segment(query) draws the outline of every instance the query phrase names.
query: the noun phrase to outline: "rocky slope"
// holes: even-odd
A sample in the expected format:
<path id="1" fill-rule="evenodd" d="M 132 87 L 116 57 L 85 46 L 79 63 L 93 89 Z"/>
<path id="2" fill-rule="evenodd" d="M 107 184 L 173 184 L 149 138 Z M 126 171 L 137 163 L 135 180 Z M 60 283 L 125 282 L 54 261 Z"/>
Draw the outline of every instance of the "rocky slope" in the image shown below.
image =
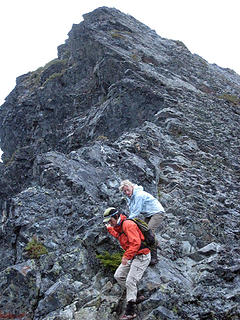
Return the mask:
<path id="1" fill-rule="evenodd" d="M 122 309 L 118 303 L 119 287 L 114 281 L 112 272 L 106 271 L 96 257 L 97 253 L 119 251 L 117 243 L 109 237 L 102 224 L 102 212 L 109 205 L 125 208 L 125 203 L 118 191 L 119 180 L 127 178 L 143 186 L 148 191 L 158 197 L 166 210 L 166 216 L 157 236 L 161 247 L 158 266 L 148 269 L 140 286 L 148 297 L 139 307 L 140 319 L 240 319 L 239 243 L 240 227 L 239 180 L 240 166 L 239 162 L 240 76 L 231 70 L 218 67 L 191 53 L 182 42 L 165 39 L 132 17 L 113 9 L 103 7 L 83 16 L 85 21 L 73 26 L 65 43 L 58 48 L 58 58 L 40 69 L 18 77 L 16 86 L 0 109 L 0 134 L 3 163 L 0 164 L 0 198 L 1 218 L 0 241 L 0 308 L 1 316 L 35 320 L 66 319 L 117 319 Z M 39 245 L 33 251 L 34 240 Z"/>

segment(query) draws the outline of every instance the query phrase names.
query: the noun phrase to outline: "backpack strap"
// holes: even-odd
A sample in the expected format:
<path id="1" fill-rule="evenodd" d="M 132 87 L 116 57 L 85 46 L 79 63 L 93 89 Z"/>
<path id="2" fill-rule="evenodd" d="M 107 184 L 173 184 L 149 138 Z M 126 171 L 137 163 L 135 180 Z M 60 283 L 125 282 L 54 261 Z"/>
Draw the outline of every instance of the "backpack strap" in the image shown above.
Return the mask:
<path id="1" fill-rule="evenodd" d="M 127 236 L 125 232 L 123 230 L 123 222 L 127 220 L 128 219 L 126 219 L 122 221 L 120 225 L 122 229 L 122 232 L 119 233 L 119 237 L 123 234 L 125 234 Z"/>
<path id="2" fill-rule="evenodd" d="M 127 236 L 125 232 L 123 230 L 123 222 L 127 220 L 133 221 L 137 226 L 139 228 L 137 224 L 133 219 L 128 218 L 126 219 L 121 222 L 122 232 L 118 234 L 120 235 L 117 237 L 119 237 L 123 234 L 125 234 Z M 145 248 L 149 248 L 148 247 L 143 239 L 142 241 L 141 239 L 141 244 L 139 250 L 141 250 Z M 140 229 L 139 230 L 142 232 Z"/>
<path id="3" fill-rule="evenodd" d="M 122 232 L 119 232 L 118 239 L 122 234 L 126 234 L 125 235 L 127 234 L 123 231 L 123 222 L 126 220 L 122 220 L 124 221 L 121 221 L 120 225 L 122 229 Z"/>

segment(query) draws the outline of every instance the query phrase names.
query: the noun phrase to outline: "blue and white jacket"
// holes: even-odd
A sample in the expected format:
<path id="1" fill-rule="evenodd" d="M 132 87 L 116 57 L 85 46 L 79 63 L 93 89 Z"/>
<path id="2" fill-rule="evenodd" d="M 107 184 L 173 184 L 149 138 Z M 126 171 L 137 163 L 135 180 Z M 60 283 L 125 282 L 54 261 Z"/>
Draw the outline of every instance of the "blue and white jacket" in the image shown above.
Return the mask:
<path id="1" fill-rule="evenodd" d="M 131 197 L 127 199 L 130 213 L 129 218 L 134 218 L 138 216 L 138 215 L 142 213 L 145 217 L 149 217 L 157 213 L 164 213 L 165 211 L 163 207 L 159 201 L 150 194 L 144 191 L 142 186 L 134 185 L 133 193 Z"/>

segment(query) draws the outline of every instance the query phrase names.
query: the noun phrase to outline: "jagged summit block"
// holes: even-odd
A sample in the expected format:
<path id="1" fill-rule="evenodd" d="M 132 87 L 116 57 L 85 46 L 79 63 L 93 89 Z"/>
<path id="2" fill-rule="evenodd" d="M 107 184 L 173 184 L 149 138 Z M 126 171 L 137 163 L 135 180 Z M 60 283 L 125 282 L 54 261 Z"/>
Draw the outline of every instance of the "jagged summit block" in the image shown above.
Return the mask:
<path id="1" fill-rule="evenodd" d="M 115 242 L 108 238 L 102 224 L 102 213 L 106 207 L 113 206 L 126 210 L 125 202 L 118 190 L 119 182 L 124 179 L 130 179 L 160 199 L 166 211 L 166 217 L 157 235 L 161 250 L 158 266 L 147 271 L 138 288 L 148 290 L 141 317 L 147 320 L 154 318 L 184 319 L 237 319 L 239 314 L 238 292 L 239 286 L 239 163 L 240 77 L 233 71 L 209 64 L 206 60 L 190 52 L 182 42 L 165 39 L 136 19 L 113 8 L 101 7 L 85 15 L 81 23 L 73 26 L 65 43 L 58 47 L 58 58 L 34 71 L 18 77 L 16 86 L 0 109 L 0 146 L 4 153 L 0 169 L 0 257 L 0 310 L 3 317 L 22 315 L 34 320 L 56 318 L 67 319 L 116 319 L 121 308 L 117 303 L 120 293 L 111 274 L 103 269 L 96 256 L 106 252 L 115 252 L 119 250 Z M 47 253 L 35 259 L 30 259 L 25 249 L 33 237 L 45 247 Z"/>

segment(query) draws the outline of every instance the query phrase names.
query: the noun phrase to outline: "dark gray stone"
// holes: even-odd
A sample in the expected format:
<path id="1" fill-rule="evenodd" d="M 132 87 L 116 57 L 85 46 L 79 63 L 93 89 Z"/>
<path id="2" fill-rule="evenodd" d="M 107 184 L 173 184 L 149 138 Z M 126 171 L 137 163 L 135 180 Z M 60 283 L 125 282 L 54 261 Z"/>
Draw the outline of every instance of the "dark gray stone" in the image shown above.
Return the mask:
<path id="1" fill-rule="evenodd" d="M 164 319 L 239 319 L 239 219 L 240 215 L 239 194 L 239 163 L 240 77 L 234 71 L 210 64 L 200 57 L 190 52 L 182 42 L 162 38 L 149 28 L 132 17 L 112 8 L 103 7 L 83 16 L 85 21 L 73 26 L 65 43 L 58 47 L 58 58 L 37 70 L 18 77 L 15 88 L 9 95 L 0 110 L 0 137 L 3 161 L 0 165 L 0 293 L 0 310 L 2 314 L 23 315 L 35 320 L 66 319 L 117 319 L 124 306 L 119 302 L 120 291 L 113 278 L 113 273 L 103 268 L 95 255 L 105 251 L 114 252 L 120 250 L 117 242 L 108 235 L 102 223 L 102 212 L 109 205 L 126 210 L 126 203 L 118 189 L 120 180 L 128 178 L 159 198 L 167 212 L 157 234 L 159 245 L 159 264 L 152 268 L 148 268 L 139 286 L 146 296 L 145 302 L 137 307 L 144 320 Z M 30 257 L 25 247 L 34 237 L 48 251 L 38 257 Z"/>

